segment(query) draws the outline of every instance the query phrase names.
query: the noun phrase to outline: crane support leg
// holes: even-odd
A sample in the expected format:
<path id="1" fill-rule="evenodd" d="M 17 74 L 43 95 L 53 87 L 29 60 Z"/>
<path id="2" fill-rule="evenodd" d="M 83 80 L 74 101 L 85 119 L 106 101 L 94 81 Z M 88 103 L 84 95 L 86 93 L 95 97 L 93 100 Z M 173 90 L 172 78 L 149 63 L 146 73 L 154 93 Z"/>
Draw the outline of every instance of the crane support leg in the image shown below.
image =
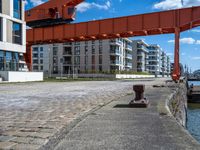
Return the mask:
<path id="1" fill-rule="evenodd" d="M 179 42 L 180 36 L 180 30 L 179 28 L 175 28 L 175 43 L 174 58 L 174 67 L 172 75 L 172 79 L 175 81 L 178 81 L 179 80 L 181 75 L 180 72 L 179 56 L 180 40 Z"/>

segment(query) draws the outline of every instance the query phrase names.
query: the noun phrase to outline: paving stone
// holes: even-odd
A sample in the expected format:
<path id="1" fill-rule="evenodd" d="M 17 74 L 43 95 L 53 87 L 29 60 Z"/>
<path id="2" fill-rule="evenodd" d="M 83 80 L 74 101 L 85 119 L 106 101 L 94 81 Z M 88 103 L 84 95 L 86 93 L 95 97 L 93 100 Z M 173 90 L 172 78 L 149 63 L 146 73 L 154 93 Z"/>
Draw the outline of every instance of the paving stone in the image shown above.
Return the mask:
<path id="1" fill-rule="evenodd" d="M 1 135 L 0 138 L 0 142 L 10 141 L 11 140 L 17 137 L 9 136 L 5 136 Z"/>
<path id="2" fill-rule="evenodd" d="M 40 146 L 39 145 L 29 144 L 18 144 L 16 145 L 11 147 L 12 150 L 36 150 L 40 148 Z"/>
<path id="3" fill-rule="evenodd" d="M 41 139 L 41 142 L 37 143 L 42 145 L 44 140 L 48 140 L 50 138 L 65 126 L 66 126 L 75 119 L 82 114 L 87 112 L 100 104 L 106 103 L 112 99 L 125 95 L 128 93 L 132 92 L 132 81 L 127 82 L 121 81 L 94 81 L 92 82 L 72 82 L 52 83 L 48 82 L 40 83 L 28 83 L 20 84 L 22 83 L 0 85 L 0 137 L 1 135 L 0 141 L 6 141 L 10 140 L 10 137 L 17 137 L 17 140 L 14 142 L 19 142 L 18 148 L 27 146 L 20 143 L 21 142 L 27 143 L 30 140 L 25 140 L 25 138 L 30 138 Z"/>
<path id="4" fill-rule="evenodd" d="M 10 142 L 0 142 L 0 149 L 9 149 L 18 143 Z"/>

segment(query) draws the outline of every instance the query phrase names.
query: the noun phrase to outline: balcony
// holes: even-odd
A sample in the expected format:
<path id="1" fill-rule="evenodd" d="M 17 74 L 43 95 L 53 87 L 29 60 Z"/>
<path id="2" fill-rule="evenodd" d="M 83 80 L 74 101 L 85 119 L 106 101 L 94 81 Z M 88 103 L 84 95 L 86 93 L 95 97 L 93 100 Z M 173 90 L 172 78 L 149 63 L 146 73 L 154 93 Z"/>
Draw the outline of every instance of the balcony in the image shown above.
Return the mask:
<path id="1" fill-rule="evenodd" d="M 64 51 L 63 54 L 63 55 L 67 56 L 65 55 L 70 56 L 72 55 L 72 52 L 68 51 Z"/>
<path id="2" fill-rule="evenodd" d="M 132 67 L 132 63 L 126 63 L 125 66 L 128 67 Z"/>
<path id="3" fill-rule="evenodd" d="M 121 63 L 122 62 L 115 60 L 117 61 L 110 61 L 110 64 L 113 65 L 120 65 Z"/>
<path id="4" fill-rule="evenodd" d="M 137 47 L 139 48 L 137 49 L 140 49 L 146 52 L 150 51 L 148 49 L 148 48 L 142 45 L 141 45 Z"/>
<path id="5" fill-rule="evenodd" d="M 117 50 L 110 50 L 110 55 L 120 55 L 121 54 L 119 50 L 115 49 Z"/>
<path id="6" fill-rule="evenodd" d="M 130 45 L 126 45 L 125 49 L 131 51 L 132 51 L 132 46 Z"/>
<path id="7" fill-rule="evenodd" d="M 137 62 L 140 63 L 145 63 L 145 60 L 143 59 L 138 59 Z"/>
<path id="8" fill-rule="evenodd" d="M 110 40 L 110 44 L 114 45 L 112 44 L 116 45 L 114 44 L 121 45 L 122 45 L 122 42 L 118 40 Z"/>
<path id="9" fill-rule="evenodd" d="M 64 60 L 63 65 L 72 65 L 72 62 L 70 61 L 65 61 Z"/>
<path id="10" fill-rule="evenodd" d="M 128 59 L 132 59 L 132 55 L 130 54 L 126 54 L 125 58 L 126 57 Z"/>

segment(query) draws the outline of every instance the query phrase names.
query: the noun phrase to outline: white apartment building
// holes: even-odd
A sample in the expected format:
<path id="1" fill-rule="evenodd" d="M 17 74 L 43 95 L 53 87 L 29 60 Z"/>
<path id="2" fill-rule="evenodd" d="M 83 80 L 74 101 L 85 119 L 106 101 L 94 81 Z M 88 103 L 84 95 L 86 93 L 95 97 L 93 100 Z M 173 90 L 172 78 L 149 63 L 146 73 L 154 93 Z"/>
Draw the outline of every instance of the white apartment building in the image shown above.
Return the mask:
<path id="1" fill-rule="evenodd" d="M 142 40 L 133 40 L 133 56 L 132 54 L 133 58 L 132 62 L 133 66 L 133 71 L 140 72 L 148 72 L 148 66 L 147 68 L 148 62 L 148 56 L 149 58 L 148 54 L 149 50 L 148 49 L 149 45 Z"/>
<path id="2" fill-rule="evenodd" d="M 23 70 L 25 63 L 23 60 L 23 53 L 25 53 L 26 49 L 25 50 L 26 40 L 26 25 L 24 19 L 24 1 L 22 0 L 0 0 L 0 71 L 23 71 Z"/>
<path id="3" fill-rule="evenodd" d="M 161 57 L 162 51 L 159 45 L 153 44 L 155 45 L 149 45 L 148 50 L 149 48 L 149 61 L 148 59 L 149 64 L 148 65 L 149 73 L 151 73 L 155 75 L 161 75 L 162 71 L 162 64 Z"/>
<path id="4" fill-rule="evenodd" d="M 99 73 L 104 72 L 113 72 L 127 70 L 132 70 L 132 41 L 126 38 L 118 38 L 120 39 L 103 40 L 99 40 L 79 42 L 71 42 L 59 44 L 37 45 L 33 45 L 32 63 L 32 67 L 33 71 L 43 71 L 45 74 L 50 76 L 54 74 L 61 74 L 84 73 L 91 73 L 95 72 Z"/>

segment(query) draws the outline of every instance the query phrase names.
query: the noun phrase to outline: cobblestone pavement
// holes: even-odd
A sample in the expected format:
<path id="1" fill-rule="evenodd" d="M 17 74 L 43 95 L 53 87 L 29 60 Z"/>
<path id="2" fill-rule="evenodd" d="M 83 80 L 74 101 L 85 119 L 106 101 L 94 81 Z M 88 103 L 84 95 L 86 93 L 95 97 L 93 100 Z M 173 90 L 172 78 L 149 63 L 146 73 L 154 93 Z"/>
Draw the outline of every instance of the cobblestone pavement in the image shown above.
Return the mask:
<path id="1" fill-rule="evenodd" d="M 64 127 L 76 118 L 82 114 L 87 112 L 93 108 L 99 105 L 107 102 L 113 99 L 126 95 L 128 93 L 132 92 L 133 81 L 94 81 L 92 82 L 79 82 L 41 83 L 30 83 L 8 84 L 1 84 L 0 87 L 0 149 L 21 149 L 19 150 L 27 149 L 37 149 L 48 142 L 50 138 L 51 138 Z"/>

